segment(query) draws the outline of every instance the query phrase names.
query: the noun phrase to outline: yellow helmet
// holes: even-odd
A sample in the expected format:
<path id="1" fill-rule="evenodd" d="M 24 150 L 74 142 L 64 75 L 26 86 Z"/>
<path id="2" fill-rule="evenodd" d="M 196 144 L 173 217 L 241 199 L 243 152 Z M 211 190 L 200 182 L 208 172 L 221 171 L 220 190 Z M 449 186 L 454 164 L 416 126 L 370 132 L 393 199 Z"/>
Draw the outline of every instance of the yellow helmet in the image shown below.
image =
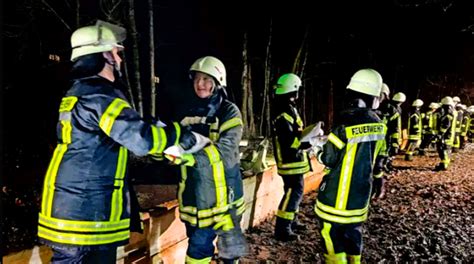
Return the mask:
<path id="1" fill-rule="evenodd" d="M 352 76 L 347 88 L 348 89 L 365 94 L 377 97 L 381 95 L 380 94 L 382 89 L 382 78 L 380 74 L 376 71 L 372 69 L 361 69 Z"/>
<path id="2" fill-rule="evenodd" d="M 288 74 L 283 74 L 278 80 L 276 85 L 274 85 L 275 93 L 277 95 L 285 94 L 298 91 L 302 84 L 302 82 L 300 78 L 295 74 L 291 73 L 286 73 Z"/>
<path id="3" fill-rule="evenodd" d="M 417 99 L 413 101 L 412 106 L 415 107 L 421 107 L 424 103 L 421 99 Z"/>
<path id="4" fill-rule="evenodd" d="M 400 92 L 399 92 L 395 94 L 392 99 L 394 101 L 402 103 L 406 101 L 406 95 L 404 93 Z"/>
<path id="5" fill-rule="evenodd" d="M 206 56 L 201 58 L 200 58 L 195 61 L 190 68 L 190 71 L 196 71 L 205 73 L 215 78 L 218 83 L 218 87 L 225 87 L 227 86 L 226 79 L 226 70 L 224 64 L 218 59 L 212 56 Z"/>
<path id="6" fill-rule="evenodd" d="M 126 30 L 122 27 L 98 20 L 95 26 L 88 26 L 80 28 L 73 32 L 70 40 L 72 49 L 71 61 L 75 61 L 79 57 L 86 55 L 110 51 L 115 47 L 124 48 L 120 43 L 126 39 Z"/>

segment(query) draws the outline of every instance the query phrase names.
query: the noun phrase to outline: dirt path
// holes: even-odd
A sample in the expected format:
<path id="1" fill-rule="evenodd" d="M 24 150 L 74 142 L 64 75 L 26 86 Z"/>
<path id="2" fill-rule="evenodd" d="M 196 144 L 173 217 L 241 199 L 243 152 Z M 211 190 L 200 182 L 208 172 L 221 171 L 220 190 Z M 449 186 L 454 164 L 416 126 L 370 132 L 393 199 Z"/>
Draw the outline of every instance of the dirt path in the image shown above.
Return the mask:
<path id="1" fill-rule="evenodd" d="M 462 151 L 453 155 L 454 160 L 447 172 L 437 172 L 431 171 L 439 161 L 435 152 L 430 152 L 426 157 L 415 157 L 414 162 L 404 162 L 401 155 L 394 161 L 395 171 L 388 178 L 386 186 L 386 197 L 382 200 L 372 203 L 368 222 L 364 226 L 364 242 L 363 261 L 367 263 L 384 262 L 393 263 L 420 262 L 453 263 L 474 263 L 474 212 L 474 144 L 470 144 Z M 300 219 L 308 228 L 299 241 L 287 243 L 277 242 L 272 236 L 275 218 L 246 233 L 250 246 L 251 254 L 245 258 L 243 262 L 252 263 L 259 261 L 299 263 L 321 263 L 321 239 L 313 208 L 316 196 L 316 191 L 305 196 L 300 209 L 301 213 Z"/>

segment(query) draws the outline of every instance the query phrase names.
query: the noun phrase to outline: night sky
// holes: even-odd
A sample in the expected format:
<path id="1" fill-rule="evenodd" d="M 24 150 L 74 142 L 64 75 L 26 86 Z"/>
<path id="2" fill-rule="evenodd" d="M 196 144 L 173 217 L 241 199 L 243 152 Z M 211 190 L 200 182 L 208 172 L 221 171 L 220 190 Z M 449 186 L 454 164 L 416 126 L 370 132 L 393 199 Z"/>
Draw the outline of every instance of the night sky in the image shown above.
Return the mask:
<path id="1" fill-rule="evenodd" d="M 241 96 L 242 48 L 243 33 L 248 32 L 249 58 L 252 70 L 254 96 L 261 97 L 263 89 L 263 69 L 270 22 L 272 20 L 272 82 L 281 74 L 290 71 L 306 30 L 308 29 L 308 58 L 303 78 L 307 96 L 304 100 L 312 110 L 308 121 L 327 120 L 329 90 L 331 85 L 334 92 L 334 110 L 340 109 L 343 102 L 343 91 L 353 73 L 360 68 L 371 67 L 379 71 L 393 92 L 404 91 L 410 103 L 419 95 L 427 104 L 446 95 L 459 95 L 465 104 L 473 104 L 474 97 L 474 1 L 435 0 L 373 1 L 288 1 L 281 5 L 274 1 L 167 1 L 154 1 L 155 31 L 156 75 L 160 77 L 159 92 L 159 113 L 165 115 L 182 101 L 189 90 L 188 68 L 194 60 L 201 56 L 212 55 L 221 59 L 227 67 L 230 98 L 240 105 Z M 68 87 L 67 79 L 70 35 L 76 27 L 74 8 L 75 1 L 53 0 L 16 0 L 3 2 L 2 43 L 2 127 L 4 175 L 17 175 L 20 170 L 26 174 L 29 168 L 37 168 L 40 180 L 55 143 L 55 123 L 57 119 L 57 108 L 61 97 Z M 147 1 L 135 0 L 141 55 L 145 59 L 147 50 Z M 81 1 L 81 25 L 91 24 L 98 18 L 105 20 L 97 0 Z M 58 54 L 61 58 L 60 64 L 47 59 L 49 54 Z M 262 108 L 257 97 L 256 109 Z"/>

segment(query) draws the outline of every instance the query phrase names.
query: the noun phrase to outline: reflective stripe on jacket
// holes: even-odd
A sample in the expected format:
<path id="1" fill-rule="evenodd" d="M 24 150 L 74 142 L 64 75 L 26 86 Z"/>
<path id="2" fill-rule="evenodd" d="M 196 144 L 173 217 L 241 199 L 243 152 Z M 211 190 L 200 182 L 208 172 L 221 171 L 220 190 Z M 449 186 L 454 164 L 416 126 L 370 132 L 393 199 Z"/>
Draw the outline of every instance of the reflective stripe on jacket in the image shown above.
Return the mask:
<path id="1" fill-rule="evenodd" d="M 343 114 L 341 123 L 332 130 L 328 137 L 328 142 L 324 145 L 323 150 L 318 156 L 318 160 L 328 168 L 329 173 L 324 176 L 319 189 L 315 210 L 316 214 L 321 218 L 331 222 L 346 224 L 363 222 L 367 219 L 367 215 L 372 182 L 372 177 L 383 177 L 381 168 L 375 167 L 380 152 L 385 145 L 386 127 L 373 111 L 365 108 L 347 110 Z"/>
<path id="2" fill-rule="evenodd" d="M 277 164 L 278 174 L 283 175 L 288 175 L 303 174 L 311 170 L 308 158 L 305 152 L 300 151 L 300 139 L 303 128 L 303 123 L 295 107 L 294 108 L 291 104 L 286 111 L 280 112 L 272 122 L 274 151 L 275 160 Z"/>
<path id="3" fill-rule="evenodd" d="M 417 109 L 415 112 L 410 115 L 408 122 L 408 128 L 409 132 L 408 139 L 411 140 L 421 140 L 422 130 L 422 119 L 419 111 Z"/>

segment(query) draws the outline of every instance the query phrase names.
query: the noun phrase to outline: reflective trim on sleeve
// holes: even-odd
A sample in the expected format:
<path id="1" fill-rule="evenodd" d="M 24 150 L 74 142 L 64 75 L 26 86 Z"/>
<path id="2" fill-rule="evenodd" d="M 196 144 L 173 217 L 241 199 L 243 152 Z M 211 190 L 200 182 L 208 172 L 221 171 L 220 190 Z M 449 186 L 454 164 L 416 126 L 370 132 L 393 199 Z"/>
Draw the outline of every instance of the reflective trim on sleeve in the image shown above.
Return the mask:
<path id="1" fill-rule="evenodd" d="M 162 127 L 157 127 L 153 125 L 151 127 L 153 139 L 153 144 L 152 149 L 147 153 L 150 154 L 161 154 L 164 150 L 164 149 L 167 144 L 167 139 L 165 131 Z"/>
<path id="2" fill-rule="evenodd" d="M 283 113 L 281 114 L 274 119 L 277 120 L 282 117 L 290 123 L 293 124 L 294 122 L 293 116 L 292 118 L 289 114 L 285 113 Z"/>
<path id="3" fill-rule="evenodd" d="M 208 157 L 212 168 L 215 187 L 216 197 L 216 207 L 222 207 L 227 205 L 227 188 L 223 163 L 220 158 L 220 155 L 215 145 L 210 145 L 210 146 L 203 148 Z"/>
<path id="4" fill-rule="evenodd" d="M 131 108 L 129 104 L 124 100 L 119 98 L 115 98 L 112 102 L 107 108 L 104 113 L 103 113 L 99 123 L 100 128 L 109 136 L 112 129 L 114 123 L 116 119 L 124 108 Z"/>
<path id="5" fill-rule="evenodd" d="M 331 133 L 328 136 L 328 141 L 329 141 L 333 144 L 339 149 L 340 149 L 344 148 L 345 144 L 343 141 L 338 138 L 335 134 Z"/>
<path id="6" fill-rule="evenodd" d="M 221 125 L 219 129 L 219 133 L 222 133 L 227 130 L 237 126 L 243 126 L 243 123 L 241 119 L 237 117 L 235 117 L 226 121 Z"/>
<path id="7" fill-rule="evenodd" d="M 73 96 L 69 96 L 67 97 L 63 97 L 60 104 L 59 110 L 60 114 L 62 112 L 70 112 L 74 107 L 78 100 L 78 97 Z"/>
<path id="8" fill-rule="evenodd" d="M 174 145 L 178 145 L 179 143 L 179 142 L 181 135 L 181 127 L 178 122 L 173 122 L 173 124 L 175 128 L 175 133 L 176 133 L 175 137 L 175 141 Z M 164 145 L 163 143 L 163 146 L 166 146 L 166 141 Z M 166 139 L 166 135 L 165 133 L 165 137 Z"/>

